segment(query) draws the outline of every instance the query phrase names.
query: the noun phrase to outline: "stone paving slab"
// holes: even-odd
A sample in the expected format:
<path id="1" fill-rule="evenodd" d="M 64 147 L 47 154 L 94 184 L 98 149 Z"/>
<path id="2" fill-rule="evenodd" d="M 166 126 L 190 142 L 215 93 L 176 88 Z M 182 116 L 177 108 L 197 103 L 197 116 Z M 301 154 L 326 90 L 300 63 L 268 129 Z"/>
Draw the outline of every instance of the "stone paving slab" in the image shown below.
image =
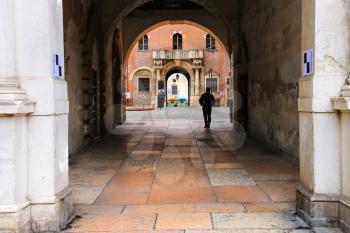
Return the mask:
<path id="1" fill-rule="evenodd" d="M 166 159 L 161 158 L 159 161 L 157 171 L 158 172 L 197 172 L 205 169 L 204 163 L 203 163 L 202 159 L 194 158 L 174 159 L 170 159 L 166 158 Z"/>
<path id="2" fill-rule="evenodd" d="M 111 169 L 105 170 L 92 169 L 82 168 L 77 168 L 75 169 L 70 169 L 69 173 L 70 183 L 73 187 L 87 187 L 91 188 L 96 187 L 104 187 L 113 176 L 115 172 L 115 170 L 109 170 Z"/>
<path id="3" fill-rule="evenodd" d="M 167 139 L 166 138 L 164 146 L 165 145 L 166 146 L 176 146 L 174 145 L 181 146 L 192 146 L 197 145 L 197 144 L 196 140 L 180 139 Z"/>
<path id="4" fill-rule="evenodd" d="M 76 204 L 93 204 L 102 192 L 103 191 L 103 187 L 98 188 L 80 187 L 72 187 L 72 192 L 73 202 Z"/>
<path id="5" fill-rule="evenodd" d="M 208 188 L 211 187 L 206 174 L 204 170 L 200 170 L 202 171 L 192 172 L 161 172 L 156 174 L 153 184 L 153 188 L 162 188 L 167 189 L 165 188 L 187 187 L 192 188 L 200 187 L 204 187 Z"/>
<path id="6" fill-rule="evenodd" d="M 208 169 L 237 169 L 242 168 L 241 164 L 239 163 L 207 163 L 209 164 L 205 164 L 205 168 Z"/>
<path id="7" fill-rule="evenodd" d="M 293 229 L 299 225 L 294 221 L 290 221 L 288 214 L 278 213 L 265 213 L 234 213 L 230 214 L 220 213 L 212 213 L 214 229 L 244 229 L 248 228 L 257 229 Z"/>
<path id="8" fill-rule="evenodd" d="M 267 160 L 263 160 L 259 159 L 260 160 L 243 160 L 239 162 L 241 162 L 243 167 L 249 174 L 254 175 L 273 175 L 292 174 L 298 174 L 298 170 L 297 166 L 294 165 L 288 161 L 280 159 Z"/>
<path id="9" fill-rule="evenodd" d="M 94 204 L 101 205 L 135 205 L 146 204 L 148 200 L 149 193 L 148 192 L 144 193 L 140 192 L 130 193 L 114 193 L 116 194 L 111 193 L 107 193 L 103 192 L 98 198 L 94 203 Z"/>
<path id="10" fill-rule="evenodd" d="M 77 214 L 82 215 L 100 215 L 113 216 L 117 216 L 121 214 L 125 207 L 124 205 L 76 205 L 75 207 Z"/>
<path id="11" fill-rule="evenodd" d="M 247 212 L 295 212 L 296 204 L 295 202 L 290 202 L 288 203 L 248 203 L 244 204 L 245 209 L 246 207 Z"/>
<path id="12" fill-rule="evenodd" d="M 244 212 L 245 210 L 242 204 L 234 203 L 227 204 L 227 203 L 223 204 L 219 203 L 206 203 L 204 204 L 171 204 L 149 205 L 128 205 L 123 212 L 124 213 L 128 214 L 151 213 L 225 213 Z"/>
<path id="13" fill-rule="evenodd" d="M 243 185 L 252 186 L 256 185 L 255 181 L 251 178 L 245 170 L 241 169 L 208 169 L 207 172 L 209 177 L 210 183 L 214 186 L 236 186 Z"/>
<path id="14" fill-rule="evenodd" d="M 266 181 L 262 182 L 258 182 L 259 187 L 275 202 L 284 202 L 293 201 L 296 199 L 296 195 L 298 182 L 292 181 Z"/>
<path id="15" fill-rule="evenodd" d="M 186 204 L 209 203 L 216 203 L 216 198 L 213 189 L 210 187 L 201 187 L 197 188 L 191 187 L 185 187 L 163 188 L 159 188 L 153 187 L 150 196 L 148 204 Z"/>
<path id="16" fill-rule="evenodd" d="M 158 215 L 156 226 L 156 229 L 173 230 L 171 229 L 177 230 L 184 229 L 201 229 L 205 230 L 208 229 L 212 229 L 212 224 L 211 217 L 209 213 L 162 213 Z"/>
<path id="17" fill-rule="evenodd" d="M 186 233 L 312 233 L 312 231 L 306 230 L 284 230 L 266 229 L 237 229 L 233 230 L 209 230 L 205 231 L 201 230 L 188 230 L 184 232 Z"/>
<path id="18" fill-rule="evenodd" d="M 219 202 L 226 203 L 238 202 L 239 203 L 258 203 L 271 202 L 271 200 L 259 187 L 255 186 L 221 186 L 213 188 L 215 189 L 215 193 Z"/>

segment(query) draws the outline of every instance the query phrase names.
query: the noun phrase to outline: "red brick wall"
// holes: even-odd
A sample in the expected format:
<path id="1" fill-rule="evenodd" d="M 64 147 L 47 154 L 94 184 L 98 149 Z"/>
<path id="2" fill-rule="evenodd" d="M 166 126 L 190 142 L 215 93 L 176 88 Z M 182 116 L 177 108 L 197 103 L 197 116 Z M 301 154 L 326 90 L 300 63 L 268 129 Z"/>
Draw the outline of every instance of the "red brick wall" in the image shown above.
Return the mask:
<path id="1" fill-rule="evenodd" d="M 183 50 L 194 49 L 206 49 L 206 36 L 209 32 L 194 26 L 186 24 L 168 24 L 155 29 L 147 33 L 149 40 L 149 51 L 138 51 L 138 42 L 131 51 L 128 61 L 128 72 L 129 80 L 128 91 L 133 90 L 131 79 L 131 75 L 133 71 L 140 67 L 145 66 L 152 68 L 153 64 L 151 50 L 172 49 L 173 45 L 172 37 L 174 33 L 181 33 L 183 36 Z M 229 76 L 230 69 L 229 64 L 229 58 L 221 42 L 216 39 L 216 51 L 212 52 L 206 51 L 205 54 L 204 63 L 205 71 L 208 72 L 210 68 L 220 75 L 220 88 L 225 94 L 226 84 L 226 77 Z"/>

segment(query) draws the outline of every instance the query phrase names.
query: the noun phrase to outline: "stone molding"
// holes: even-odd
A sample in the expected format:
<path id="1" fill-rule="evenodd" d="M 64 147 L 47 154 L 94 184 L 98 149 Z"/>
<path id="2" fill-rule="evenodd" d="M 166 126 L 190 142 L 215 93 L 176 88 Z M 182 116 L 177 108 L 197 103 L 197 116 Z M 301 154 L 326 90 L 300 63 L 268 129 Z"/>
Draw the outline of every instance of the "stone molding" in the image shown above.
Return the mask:
<path id="1" fill-rule="evenodd" d="M 26 202 L 21 204 L 11 205 L 0 205 L 0 214 L 7 213 L 17 213 L 22 210 L 28 207 L 29 205 L 30 207 L 30 202 L 28 201 Z"/>
<path id="2" fill-rule="evenodd" d="M 300 217 L 305 220 L 308 224 L 314 228 L 340 228 L 346 233 L 350 232 L 350 207 L 349 202 L 341 201 L 339 196 L 325 195 L 321 195 L 310 192 L 304 188 L 300 185 L 297 191 L 297 212 Z"/>
<path id="3" fill-rule="evenodd" d="M 6 101 L 0 101 L 0 117 L 3 116 L 23 115 L 26 115 L 34 112 L 34 102 L 28 101 L 21 101 L 10 100 Z"/>
<path id="4" fill-rule="evenodd" d="M 343 112 L 350 112 L 350 96 L 348 97 L 342 97 L 332 98 L 333 105 L 335 110 L 337 110 Z M 349 90 L 350 92 L 350 89 Z"/>

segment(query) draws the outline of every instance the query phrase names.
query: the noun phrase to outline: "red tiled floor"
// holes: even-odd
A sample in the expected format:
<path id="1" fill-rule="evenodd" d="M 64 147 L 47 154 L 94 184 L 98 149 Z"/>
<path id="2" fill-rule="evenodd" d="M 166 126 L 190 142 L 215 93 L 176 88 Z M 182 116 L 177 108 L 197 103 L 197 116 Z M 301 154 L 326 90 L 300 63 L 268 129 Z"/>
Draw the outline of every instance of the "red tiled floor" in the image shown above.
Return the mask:
<path id="1" fill-rule="evenodd" d="M 78 157 L 74 161 L 72 182 L 73 190 L 80 190 L 74 194 L 74 198 L 83 202 L 87 192 L 91 192 L 90 183 L 95 189 L 88 202 L 94 204 L 77 206 L 82 218 L 75 221 L 70 232 L 150 233 L 175 233 L 194 232 L 199 233 L 220 232 L 212 229 L 218 226 L 222 229 L 230 228 L 227 233 L 239 225 L 241 228 L 240 217 L 249 222 L 259 218 L 259 226 L 271 226 L 265 221 L 293 209 L 298 168 L 287 161 L 268 153 L 263 149 L 250 141 L 245 147 L 246 154 L 241 151 L 231 152 L 222 144 L 236 139 L 230 137 L 230 133 L 223 134 L 214 124 L 211 131 L 202 129 L 202 123 L 171 119 L 122 125 L 123 135 L 107 137 L 105 142 L 99 142 L 97 147 L 86 153 L 86 157 L 82 156 L 80 164 Z M 99 178 L 93 177 L 93 173 L 104 175 Z M 131 140 L 135 150 L 128 149 Z M 280 221 L 284 224 L 291 222 L 287 219 Z M 261 231 L 249 229 L 246 233 Z"/>

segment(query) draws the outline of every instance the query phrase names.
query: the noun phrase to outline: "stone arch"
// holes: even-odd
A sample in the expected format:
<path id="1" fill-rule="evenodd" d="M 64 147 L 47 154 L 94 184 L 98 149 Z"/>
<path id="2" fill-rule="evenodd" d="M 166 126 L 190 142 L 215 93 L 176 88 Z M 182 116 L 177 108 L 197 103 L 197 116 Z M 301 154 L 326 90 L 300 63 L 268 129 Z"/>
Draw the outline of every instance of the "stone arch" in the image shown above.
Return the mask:
<path id="1" fill-rule="evenodd" d="M 192 65 L 189 63 L 185 61 L 179 61 L 179 62 L 175 60 L 176 61 L 172 61 L 165 64 L 163 68 L 162 74 L 163 76 L 167 74 L 167 73 L 173 69 L 178 68 L 182 68 L 186 70 L 191 76 L 192 79 L 193 73 Z"/>
<path id="2" fill-rule="evenodd" d="M 146 70 L 150 72 L 152 75 L 154 71 L 154 69 L 148 66 L 142 66 L 140 67 L 139 67 L 135 69 L 130 73 L 129 78 L 130 80 L 134 78 L 134 77 L 138 72 L 142 70 Z"/>
<path id="3" fill-rule="evenodd" d="M 141 105 L 152 105 L 152 95 L 154 94 L 156 86 L 155 79 L 154 81 L 153 69 L 145 66 L 144 67 L 140 67 L 134 70 L 130 75 L 130 83 L 128 79 L 128 88 L 131 92 L 130 100 L 128 101 L 133 104 L 132 105 L 136 106 Z M 149 91 L 147 92 L 140 92 L 139 89 L 139 78 L 149 78 Z"/>

